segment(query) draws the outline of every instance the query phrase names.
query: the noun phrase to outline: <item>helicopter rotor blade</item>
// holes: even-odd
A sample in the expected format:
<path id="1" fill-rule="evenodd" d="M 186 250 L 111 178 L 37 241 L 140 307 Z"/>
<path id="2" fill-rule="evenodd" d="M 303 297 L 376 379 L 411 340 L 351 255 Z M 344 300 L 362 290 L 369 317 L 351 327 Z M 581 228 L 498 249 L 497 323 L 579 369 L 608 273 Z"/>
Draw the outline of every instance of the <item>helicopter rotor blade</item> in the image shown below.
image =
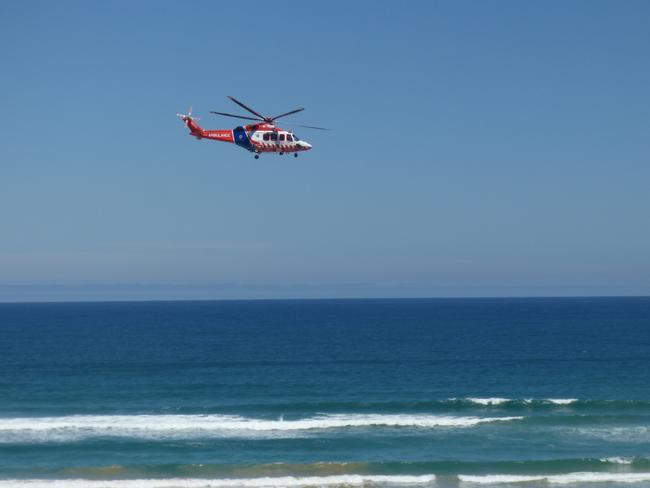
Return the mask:
<path id="1" fill-rule="evenodd" d="M 233 97 L 232 96 L 228 96 L 228 98 L 238 105 L 254 115 L 265 121 L 268 119 L 266 118 L 247 106 Z"/>
<path id="2" fill-rule="evenodd" d="M 275 121 L 277 119 L 305 110 L 304 108 L 301 108 L 294 110 L 271 118 L 271 121 Z"/>
<path id="3" fill-rule="evenodd" d="M 232 114 L 213 111 L 210 111 L 210 113 L 229 117 L 243 119 L 248 120 L 252 120 L 258 122 L 264 122 L 264 119 L 252 118 L 252 117 L 237 115 Z"/>
<path id="4" fill-rule="evenodd" d="M 294 125 L 294 127 L 308 128 L 311 129 L 324 130 L 328 131 L 332 129 L 321 127 L 316 126 L 300 125 Z"/>

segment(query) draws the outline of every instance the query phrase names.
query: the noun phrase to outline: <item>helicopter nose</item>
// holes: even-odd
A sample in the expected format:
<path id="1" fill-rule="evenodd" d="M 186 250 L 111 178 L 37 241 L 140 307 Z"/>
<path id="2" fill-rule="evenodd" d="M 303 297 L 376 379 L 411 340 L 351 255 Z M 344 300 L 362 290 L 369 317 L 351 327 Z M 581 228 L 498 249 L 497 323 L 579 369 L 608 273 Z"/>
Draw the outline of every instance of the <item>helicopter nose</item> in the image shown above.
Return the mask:
<path id="1" fill-rule="evenodd" d="M 312 147 L 312 145 L 304 141 L 301 141 L 301 143 L 302 147 L 306 150 L 310 150 Z"/>

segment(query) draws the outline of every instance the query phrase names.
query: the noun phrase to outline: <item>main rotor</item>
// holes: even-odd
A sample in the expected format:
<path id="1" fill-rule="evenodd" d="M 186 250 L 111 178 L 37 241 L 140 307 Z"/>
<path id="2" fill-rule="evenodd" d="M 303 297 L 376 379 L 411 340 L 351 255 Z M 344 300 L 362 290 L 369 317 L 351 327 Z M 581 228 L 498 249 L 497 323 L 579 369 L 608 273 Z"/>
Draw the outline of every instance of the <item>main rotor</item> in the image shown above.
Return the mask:
<path id="1" fill-rule="evenodd" d="M 229 99 L 250 113 L 255 116 L 255 117 L 212 111 L 210 113 L 218 115 L 258 122 L 262 122 L 270 125 L 274 125 L 275 120 L 290 115 L 306 110 L 304 108 L 300 108 L 272 117 L 262 115 L 257 112 L 240 101 L 231 96 L 228 96 Z M 296 125 L 300 127 L 323 130 L 328 130 L 327 128 L 302 125 Z"/>

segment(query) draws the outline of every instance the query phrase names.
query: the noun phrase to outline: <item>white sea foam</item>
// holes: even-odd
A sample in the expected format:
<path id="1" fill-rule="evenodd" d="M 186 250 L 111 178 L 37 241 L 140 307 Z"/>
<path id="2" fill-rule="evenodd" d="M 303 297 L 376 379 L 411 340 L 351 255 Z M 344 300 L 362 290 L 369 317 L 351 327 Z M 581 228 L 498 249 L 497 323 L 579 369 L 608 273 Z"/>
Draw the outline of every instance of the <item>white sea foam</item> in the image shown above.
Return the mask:
<path id="1" fill-rule="evenodd" d="M 546 478 L 543 476 L 535 476 L 515 475 L 497 474 L 495 475 L 459 475 L 458 477 L 460 481 L 468 483 L 483 484 L 517 483 L 537 481 L 542 481 Z"/>
<path id="2" fill-rule="evenodd" d="M 561 485 L 579 483 L 627 483 L 650 482 L 650 473 L 616 473 L 594 472 L 577 472 L 557 475 L 459 475 L 458 477 L 462 482 L 476 484 L 503 484 L 514 483 L 543 482 Z"/>
<path id="3" fill-rule="evenodd" d="M 0 487 L 5 488 L 275 488 L 288 487 L 295 488 L 345 486 L 377 486 L 388 485 L 392 486 L 409 485 L 435 486 L 436 476 L 432 474 L 422 475 L 363 475 L 350 474 L 344 475 L 295 477 L 270 477 L 239 479 L 213 479 L 191 478 L 110 480 L 63 479 L 14 479 L 0 480 Z M 637 483 L 650 481 L 650 473 L 617 473 L 578 472 L 556 475 L 510 475 L 504 474 L 482 475 L 458 475 L 459 480 L 464 484 L 486 485 L 544 483 L 551 485 L 563 485 L 593 483 Z"/>
<path id="4" fill-rule="evenodd" d="M 431 485 L 435 480 L 435 475 L 420 475 L 416 476 L 400 475 L 351 475 L 342 475 L 302 477 L 273 477 L 242 479 L 208 479 L 186 478 L 158 479 L 112 480 L 105 481 L 80 479 L 50 480 L 41 479 L 5 480 L 0 480 L 0 487 L 5 488 L 245 488 L 317 487 L 336 486 L 400 485 Z"/>
<path id="5" fill-rule="evenodd" d="M 628 457 L 609 457 L 605 458 L 601 458 L 600 461 L 603 462 L 618 464 L 627 465 L 631 464 L 634 462 L 634 458 Z"/>
<path id="6" fill-rule="evenodd" d="M 64 441 L 94 437 L 124 437 L 149 439 L 172 438 L 236 437 L 265 434 L 276 436 L 319 430 L 349 428 L 392 427 L 430 428 L 441 427 L 470 427 L 484 423 L 518 420 L 524 417 L 491 417 L 414 414 L 340 414 L 324 415 L 294 420 L 249 418 L 240 416 L 211 414 L 213 415 L 82 415 L 55 417 L 0 418 L 0 443 L 15 442 Z"/>
<path id="7" fill-rule="evenodd" d="M 497 397 L 488 397 L 484 398 L 480 397 L 469 397 L 464 399 L 452 398 L 449 400 L 456 401 L 460 400 L 479 405 L 488 406 L 495 406 L 510 403 L 518 403 L 529 404 L 538 403 L 543 404 L 568 405 L 580 401 L 574 398 L 562 399 L 555 398 L 539 399 L 530 398 L 522 399 L 516 399 Z"/>
<path id="8" fill-rule="evenodd" d="M 469 402 L 487 406 L 490 405 L 499 405 L 511 401 L 510 399 L 497 397 L 489 398 L 470 398 L 465 399 Z"/>
<path id="9" fill-rule="evenodd" d="M 560 405 L 568 405 L 574 403 L 578 401 L 578 399 L 548 399 L 544 400 L 550 403 Z"/>

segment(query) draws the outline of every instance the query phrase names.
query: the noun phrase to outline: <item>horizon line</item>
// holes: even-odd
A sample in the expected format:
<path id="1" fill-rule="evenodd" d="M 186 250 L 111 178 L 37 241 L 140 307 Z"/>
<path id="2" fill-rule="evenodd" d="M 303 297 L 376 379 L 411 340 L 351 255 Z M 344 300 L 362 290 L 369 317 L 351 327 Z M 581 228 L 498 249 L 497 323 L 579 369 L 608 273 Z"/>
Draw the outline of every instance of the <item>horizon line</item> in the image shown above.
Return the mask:
<path id="1" fill-rule="evenodd" d="M 435 301 L 458 300 L 466 300 L 470 301 L 487 300 L 566 300 L 593 299 L 650 299 L 650 294 L 646 295 L 641 294 L 637 295 L 578 295 L 564 296 L 558 295 L 498 296 L 412 296 L 408 297 L 400 296 L 354 297 L 306 297 L 242 298 L 158 298 L 110 299 L 92 299 L 82 300 L 76 299 L 68 300 L 64 299 L 58 300 L 35 300 L 27 299 L 23 300 L 7 301 L 0 300 L 0 305 L 41 304 L 85 304 L 100 303 L 104 304 L 117 303 L 159 303 L 182 302 L 273 302 L 318 301 L 404 301 L 427 300 Z"/>

